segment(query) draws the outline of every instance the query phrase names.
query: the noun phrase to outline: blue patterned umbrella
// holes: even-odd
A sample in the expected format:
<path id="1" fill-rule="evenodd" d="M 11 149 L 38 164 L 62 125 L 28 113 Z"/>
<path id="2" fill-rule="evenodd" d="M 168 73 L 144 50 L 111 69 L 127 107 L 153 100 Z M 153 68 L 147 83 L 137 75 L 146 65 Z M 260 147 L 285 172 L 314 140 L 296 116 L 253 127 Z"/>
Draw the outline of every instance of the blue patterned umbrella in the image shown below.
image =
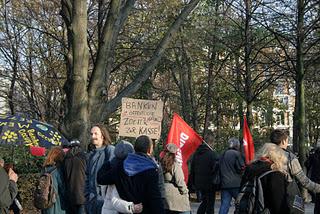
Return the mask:
<path id="1" fill-rule="evenodd" d="M 48 124 L 39 121 L 26 118 L 20 116 L 4 115 L 0 115 L 0 144 L 15 145 L 38 146 L 49 148 L 52 146 L 68 145 L 67 139 L 61 134 L 52 126 Z"/>

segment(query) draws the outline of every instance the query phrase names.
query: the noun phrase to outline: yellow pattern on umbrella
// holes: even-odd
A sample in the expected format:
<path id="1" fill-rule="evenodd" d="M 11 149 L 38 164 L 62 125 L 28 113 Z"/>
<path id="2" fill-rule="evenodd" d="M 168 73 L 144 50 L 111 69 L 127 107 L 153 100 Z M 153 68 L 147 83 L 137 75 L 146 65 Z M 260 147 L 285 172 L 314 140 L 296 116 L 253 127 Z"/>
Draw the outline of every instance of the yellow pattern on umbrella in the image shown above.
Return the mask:
<path id="1" fill-rule="evenodd" d="M 15 132 L 9 131 L 7 131 L 3 134 L 2 139 L 7 141 L 8 142 L 15 142 L 18 138 L 17 134 Z"/>
<path id="2" fill-rule="evenodd" d="M 61 140 L 60 142 L 61 136 L 58 132 L 56 132 L 50 131 L 49 133 L 52 137 L 53 144 L 56 145 L 61 145 Z"/>

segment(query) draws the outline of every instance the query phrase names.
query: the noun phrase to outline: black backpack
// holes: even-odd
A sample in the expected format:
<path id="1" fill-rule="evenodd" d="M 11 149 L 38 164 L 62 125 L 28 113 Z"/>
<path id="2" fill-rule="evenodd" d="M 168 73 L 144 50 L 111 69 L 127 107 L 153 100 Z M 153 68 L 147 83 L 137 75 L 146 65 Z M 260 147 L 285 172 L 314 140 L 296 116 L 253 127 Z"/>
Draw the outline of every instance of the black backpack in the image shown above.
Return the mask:
<path id="1" fill-rule="evenodd" d="M 212 183 L 216 191 L 217 190 L 221 190 L 221 174 L 220 163 L 224 156 L 225 152 L 224 152 L 221 157 L 217 158 L 216 159 L 214 168 L 213 177 Z"/>
<path id="2" fill-rule="evenodd" d="M 248 181 L 242 186 L 238 195 L 235 202 L 235 214 L 269 214 L 270 212 L 268 208 L 265 208 L 264 204 L 264 200 L 263 191 L 261 183 L 261 178 L 270 173 L 271 173 L 275 172 L 271 170 L 261 174 L 263 175 L 256 176 Z"/>
<path id="3" fill-rule="evenodd" d="M 235 214 L 267 214 L 271 212 L 265 207 L 264 202 L 263 189 L 261 183 L 261 178 L 266 175 L 275 171 L 267 171 L 261 175 L 257 176 L 252 179 L 248 181 L 242 186 L 235 202 Z M 287 196 L 286 197 L 288 208 L 290 214 L 304 214 L 304 202 L 297 184 L 293 177 L 290 181 L 287 177 L 286 188 L 286 192 Z M 288 171 L 291 172 L 289 165 L 288 166 Z M 291 164 L 290 158 L 288 164 Z"/>

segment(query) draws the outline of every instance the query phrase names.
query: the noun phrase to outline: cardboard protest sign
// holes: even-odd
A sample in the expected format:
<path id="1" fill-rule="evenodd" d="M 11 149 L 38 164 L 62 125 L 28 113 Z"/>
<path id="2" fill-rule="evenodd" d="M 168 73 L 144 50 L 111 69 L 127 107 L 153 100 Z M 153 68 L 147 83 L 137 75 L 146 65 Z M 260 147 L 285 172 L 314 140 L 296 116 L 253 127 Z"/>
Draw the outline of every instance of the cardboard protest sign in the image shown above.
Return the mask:
<path id="1" fill-rule="evenodd" d="M 161 132 L 161 123 L 163 115 L 163 102 L 161 101 L 124 98 L 122 100 L 122 107 L 120 124 L 119 131 L 119 135 L 122 136 L 133 137 L 137 137 L 141 135 L 146 135 L 153 139 L 159 139 Z"/>

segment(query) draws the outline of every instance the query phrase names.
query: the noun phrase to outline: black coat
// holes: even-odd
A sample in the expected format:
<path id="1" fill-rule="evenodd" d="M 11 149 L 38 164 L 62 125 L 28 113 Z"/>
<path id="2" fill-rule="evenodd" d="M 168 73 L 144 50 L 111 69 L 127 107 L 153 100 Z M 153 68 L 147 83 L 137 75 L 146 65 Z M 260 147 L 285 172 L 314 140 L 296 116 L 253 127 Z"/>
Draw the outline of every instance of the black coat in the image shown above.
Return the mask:
<path id="1" fill-rule="evenodd" d="M 125 172 L 123 166 L 123 160 L 119 160 L 110 170 L 111 165 L 110 163 L 104 164 L 99 171 L 97 176 L 97 180 L 98 184 L 103 185 L 108 185 L 115 184 L 120 197 L 121 198 L 127 201 L 133 202 L 134 204 L 141 203 L 143 204 L 143 214 L 164 214 L 164 207 L 158 183 L 159 178 L 158 175 L 158 171 L 155 169 L 150 169 L 137 174 L 133 176 L 128 176 Z"/>
<path id="2" fill-rule="evenodd" d="M 80 205 L 85 204 L 85 198 L 84 194 L 85 184 L 86 159 L 86 155 L 80 147 L 81 146 L 76 146 L 69 149 L 71 150 L 68 151 L 64 160 L 64 176 L 66 185 L 66 196 L 68 200 L 68 204 L 75 205 Z"/>
<path id="3" fill-rule="evenodd" d="M 212 190 L 213 188 L 213 178 L 216 161 L 217 157 L 215 153 L 207 146 L 203 144 L 198 147 L 192 159 L 191 166 L 190 178 L 190 182 L 194 185 L 196 189 L 205 191 L 208 190 Z"/>
<path id="4" fill-rule="evenodd" d="M 288 214 L 288 206 L 286 198 L 286 187 L 287 183 L 285 174 L 284 174 L 279 171 L 277 171 L 268 174 L 261 178 L 261 183 L 263 190 L 263 192 L 265 207 L 269 209 L 272 214 Z M 270 162 L 258 160 L 246 167 L 244 174 L 241 181 L 241 186 L 249 180 L 256 176 L 262 175 L 263 173 L 271 170 L 270 166 L 271 166 Z"/>
<path id="5" fill-rule="evenodd" d="M 320 171 L 319 167 L 320 163 L 320 149 L 318 148 L 317 148 L 314 153 L 315 154 L 310 155 L 309 159 L 308 160 L 309 164 L 309 168 L 308 166 L 310 172 L 309 175 L 311 180 L 315 182 L 320 183 Z"/>

